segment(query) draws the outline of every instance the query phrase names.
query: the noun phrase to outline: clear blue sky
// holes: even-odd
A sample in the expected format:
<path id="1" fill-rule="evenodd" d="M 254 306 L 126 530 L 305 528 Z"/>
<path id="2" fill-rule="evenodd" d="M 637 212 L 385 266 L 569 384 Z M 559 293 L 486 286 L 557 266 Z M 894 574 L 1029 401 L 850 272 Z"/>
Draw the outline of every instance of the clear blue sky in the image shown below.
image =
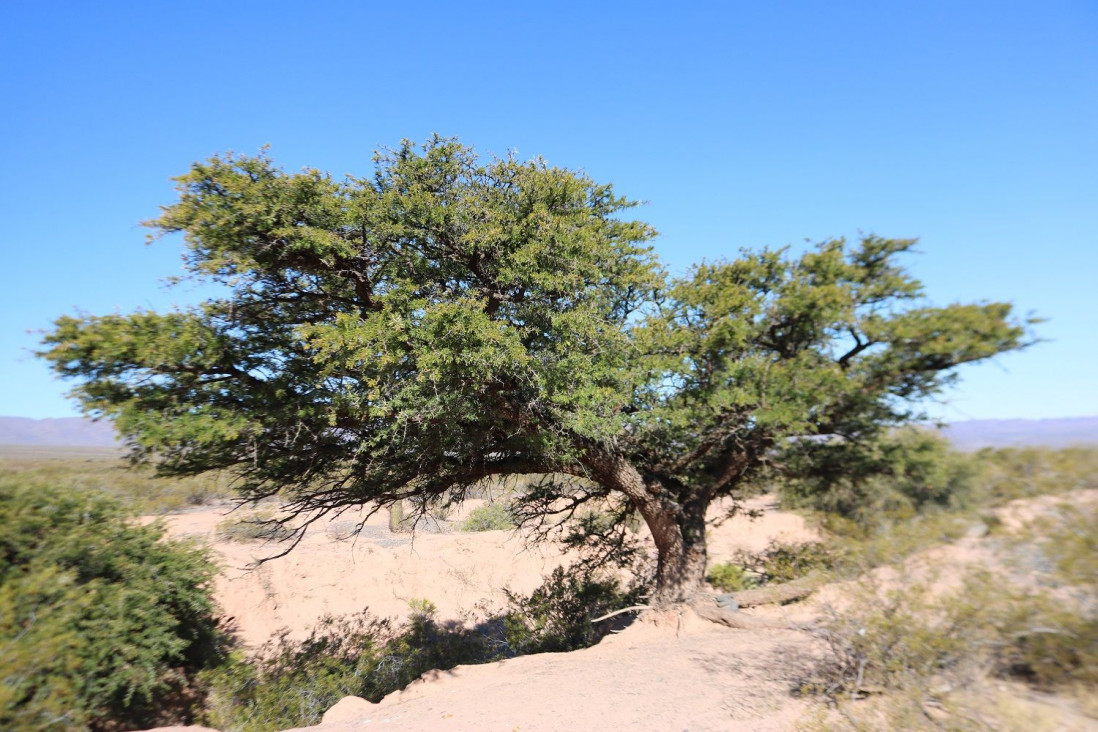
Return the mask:
<path id="1" fill-rule="evenodd" d="M 922 239 L 921 253 L 909 262 L 934 302 L 1008 300 L 1049 320 L 1038 331 L 1049 342 L 963 371 L 963 382 L 936 413 L 947 419 L 1098 415 L 1098 4 L 1092 1 L 972 2 L 453 3 L 279 2 L 68 2 L 5 0 L 0 4 L 1 144 L 0 416 L 59 417 L 77 413 L 63 395 L 68 387 L 28 354 L 53 319 L 64 313 L 160 308 L 199 297 L 201 292 L 164 290 L 158 279 L 180 272 L 179 243 L 170 239 L 146 248 L 140 222 L 174 199 L 170 177 L 185 172 L 190 162 L 229 149 L 250 154 L 269 142 L 274 158 L 290 170 L 309 165 L 339 174 L 369 172 L 372 149 L 438 133 L 458 136 L 485 152 L 537 155 L 614 183 L 622 194 L 650 202 L 639 213 L 662 232 L 656 249 L 675 272 L 701 259 L 734 256 L 741 247 L 779 246 L 862 232 Z"/>

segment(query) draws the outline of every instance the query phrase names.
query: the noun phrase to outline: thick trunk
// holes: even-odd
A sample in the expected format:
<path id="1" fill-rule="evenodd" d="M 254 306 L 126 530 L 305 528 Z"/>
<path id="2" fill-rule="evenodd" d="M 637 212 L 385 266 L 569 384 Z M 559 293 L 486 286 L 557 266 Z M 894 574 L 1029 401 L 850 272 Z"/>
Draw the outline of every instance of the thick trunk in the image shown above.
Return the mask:
<path id="1" fill-rule="evenodd" d="M 675 512 L 668 511 L 659 506 L 653 511 L 640 510 L 656 542 L 658 560 L 656 584 L 651 603 L 656 606 L 666 606 L 691 602 L 699 590 L 703 589 L 707 563 L 707 553 L 705 527 L 705 506 L 688 504 Z"/>
<path id="2" fill-rule="evenodd" d="M 634 503 L 651 531 L 657 550 L 658 565 L 655 589 L 649 604 L 662 607 L 691 602 L 703 587 L 707 561 L 705 516 L 709 500 L 703 497 L 696 497 L 684 501 L 656 481 L 648 482 L 628 461 L 598 453 L 587 456 L 585 463 L 599 481 L 627 495 Z"/>

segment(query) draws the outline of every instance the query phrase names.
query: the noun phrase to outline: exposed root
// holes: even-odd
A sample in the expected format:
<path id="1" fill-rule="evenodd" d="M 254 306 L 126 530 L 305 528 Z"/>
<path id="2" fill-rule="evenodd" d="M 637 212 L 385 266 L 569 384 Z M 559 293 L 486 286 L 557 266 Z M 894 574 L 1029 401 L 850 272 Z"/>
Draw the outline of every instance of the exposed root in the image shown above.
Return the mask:
<path id="1" fill-rule="evenodd" d="M 827 580 L 822 574 L 813 574 L 790 582 L 770 585 L 761 588 L 716 596 L 706 592 L 699 593 L 690 605 L 699 616 L 707 620 L 733 628 L 750 630 L 761 629 L 810 629 L 812 625 L 795 624 L 776 620 L 745 615 L 738 610 L 743 607 L 750 607 L 767 604 L 784 604 L 808 596 Z"/>
<path id="2" fill-rule="evenodd" d="M 735 609 L 718 605 L 717 600 L 714 596 L 708 593 L 700 593 L 689 605 L 700 618 L 735 629 L 751 630 L 770 629 L 798 630 L 803 628 L 803 626 L 778 620 L 747 615 Z"/>
<path id="3" fill-rule="evenodd" d="M 820 573 L 813 573 L 789 582 L 772 584 L 759 588 L 732 593 L 732 597 L 740 607 L 750 607 L 767 604 L 783 604 L 806 597 L 826 582 L 826 577 Z"/>

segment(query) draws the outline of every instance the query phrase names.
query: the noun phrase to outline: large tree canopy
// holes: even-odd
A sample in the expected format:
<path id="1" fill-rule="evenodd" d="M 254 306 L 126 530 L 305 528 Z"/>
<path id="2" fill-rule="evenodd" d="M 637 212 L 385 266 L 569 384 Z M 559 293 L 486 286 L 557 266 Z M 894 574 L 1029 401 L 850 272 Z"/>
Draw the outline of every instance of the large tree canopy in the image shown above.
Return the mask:
<path id="1" fill-rule="evenodd" d="M 715 498 L 732 495 L 790 438 L 827 434 L 849 445 L 918 416 L 918 402 L 943 390 L 959 365 L 1023 346 L 1027 331 L 1002 302 L 931 307 L 921 299 L 921 286 L 896 262 L 915 242 L 864 236 L 857 244 L 830 240 L 795 258 L 786 250 L 744 254 L 735 260 L 700 264 L 684 279 L 668 279 L 647 244 L 654 230 L 621 215 L 634 204 L 580 173 L 511 158 L 483 160 L 456 140 L 437 138 L 377 156 L 373 178 L 336 180 L 318 171 L 284 173 L 266 157 L 214 157 L 178 179 L 179 199 L 149 224 L 159 232 L 185 234 L 189 272 L 227 285 L 227 296 L 183 312 L 60 318 L 43 353 L 61 374 L 82 380 L 74 392 L 88 412 L 114 419 L 138 458 L 154 459 L 165 473 L 235 470 L 246 498 L 280 493 L 300 512 L 446 495 L 494 474 L 576 475 L 585 481 L 547 480 L 521 497 L 532 516 L 597 498 L 615 498 L 622 511 L 640 510 L 659 550 L 656 602 L 690 601 L 705 572 L 705 510 Z"/>

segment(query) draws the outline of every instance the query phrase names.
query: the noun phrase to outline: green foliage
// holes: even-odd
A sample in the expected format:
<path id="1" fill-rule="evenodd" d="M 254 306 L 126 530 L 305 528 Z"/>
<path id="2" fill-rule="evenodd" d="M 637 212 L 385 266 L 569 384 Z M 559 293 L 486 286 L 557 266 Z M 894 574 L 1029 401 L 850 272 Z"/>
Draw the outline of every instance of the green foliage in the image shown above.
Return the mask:
<path id="1" fill-rule="evenodd" d="M 634 204 L 580 172 L 551 167 L 541 160 L 481 159 L 466 145 L 436 136 L 419 148 L 409 142 L 376 157 L 373 176 L 337 181 L 315 169 L 286 174 L 265 157 L 216 156 L 177 178 L 179 198 L 149 224 L 159 234 L 183 233 L 190 275 L 224 285 L 226 296 L 185 311 L 59 318 L 41 353 L 61 375 L 81 380 L 74 392 L 86 411 L 113 419 L 138 459 L 153 460 L 162 474 L 190 475 L 213 469 L 231 469 L 245 498 L 260 499 L 283 491 L 293 510 L 305 512 L 416 497 L 425 504 L 473 489 L 486 477 L 511 474 L 566 475 L 584 480 L 543 482 L 519 495 L 531 517 L 615 494 L 645 516 L 663 551 L 703 542 L 705 507 L 717 496 L 738 495 L 789 438 L 837 436 L 830 440 L 792 439 L 828 470 L 843 463 L 822 453 L 846 453 L 919 416 L 910 406 L 948 386 L 955 367 L 1025 346 L 1029 322 L 1014 320 L 1005 302 L 933 307 L 921 300 L 922 286 L 898 264 L 915 241 L 866 236 L 856 243 L 830 239 L 795 256 L 789 250 L 745 252 L 736 260 L 700 264 L 684 278 L 668 280 L 648 245 L 654 230 L 622 215 Z M 897 506 L 942 502 L 959 491 L 922 476 L 935 462 L 898 465 L 887 451 L 863 462 L 912 477 L 897 495 Z M 681 600 L 680 568 L 664 561 L 657 601 Z M 850 486 L 856 500 L 867 499 L 874 485 Z"/>
<path id="2" fill-rule="evenodd" d="M 563 652 L 594 645 L 615 627 L 608 622 L 592 623 L 593 618 L 639 603 L 641 591 L 639 585 L 630 589 L 623 588 L 616 577 L 600 577 L 588 570 L 568 570 L 558 567 L 543 584 L 527 597 L 509 594 L 510 610 L 504 618 L 504 636 L 510 656 L 544 652 Z"/>
<path id="3" fill-rule="evenodd" d="M 287 540 L 294 536 L 294 528 L 279 520 L 272 509 L 268 508 L 239 513 L 230 513 L 215 526 L 215 537 L 220 540 L 239 542 L 261 541 L 278 542 Z"/>
<path id="4" fill-rule="evenodd" d="M 512 529 L 515 525 L 514 519 L 507 505 L 499 502 L 491 502 L 473 509 L 462 523 L 460 527 L 462 531 L 475 532 Z"/>
<path id="5" fill-rule="evenodd" d="M 221 661 L 225 640 L 217 624 L 210 586 L 216 569 L 203 550 L 164 540 L 161 525 L 136 526 L 119 506 L 96 491 L 57 486 L 26 475 L 0 475 L 0 614 L 0 644 L 4 649 L 4 669 L 0 693 L 0 727 L 7 729 L 68 729 L 153 726 L 157 722 L 189 719 L 189 706 L 202 690 L 195 685 L 195 673 Z"/>
<path id="6" fill-rule="evenodd" d="M 706 573 L 706 580 L 712 585 L 723 592 L 735 592 L 756 587 L 760 584 L 759 577 L 753 573 L 749 573 L 744 566 L 731 562 L 712 564 Z"/>
<path id="7" fill-rule="evenodd" d="M 788 478 L 779 483 L 782 501 L 786 504 L 839 515 L 863 524 L 884 519 L 905 519 L 934 507 L 958 508 L 968 504 L 978 480 L 979 470 L 973 457 L 952 449 L 946 439 L 935 432 L 910 428 L 891 432 L 874 441 L 866 442 L 835 440 L 820 442 L 804 441 L 790 445 L 786 451 Z"/>
<path id="8" fill-rule="evenodd" d="M 1079 489 L 1098 488 L 1098 449 L 1091 447 L 1076 447 L 1056 450 L 1036 448 L 984 449 L 975 455 L 982 469 L 979 484 L 979 498 L 984 504 L 997 505 L 1014 499 L 1059 493 Z"/>

